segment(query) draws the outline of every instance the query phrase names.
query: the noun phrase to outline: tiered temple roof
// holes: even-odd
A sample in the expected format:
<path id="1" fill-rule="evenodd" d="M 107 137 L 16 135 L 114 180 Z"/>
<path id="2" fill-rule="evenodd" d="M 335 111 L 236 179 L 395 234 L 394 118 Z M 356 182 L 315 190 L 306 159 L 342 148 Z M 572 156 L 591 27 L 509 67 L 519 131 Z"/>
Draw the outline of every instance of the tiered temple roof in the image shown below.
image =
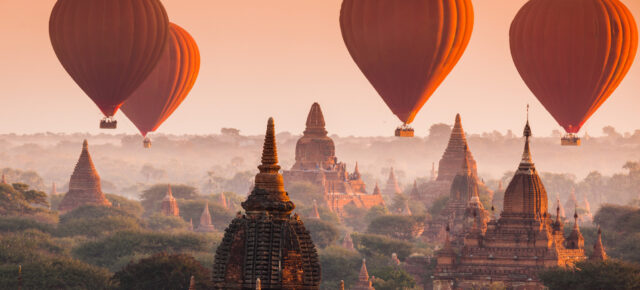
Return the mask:
<path id="1" fill-rule="evenodd" d="M 368 270 L 367 269 L 366 265 L 366 261 L 367 260 L 363 259 L 362 264 L 359 275 L 358 280 L 354 286 L 350 289 L 357 290 L 374 290 L 376 289 L 372 286 L 372 282 L 369 278 Z"/>
<path id="2" fill-rule="evenodd" d="M 287 186 L 297 182 L 306 182 L 318 185 L 324 192 L 324 204 L 339 215 L 343 213 L 342 208 L 348 204 L 363 208 L 367 208 L 384 203 L 381 196 L 367 194 L 366 187 L 361 177 L 357 162 L 353 173 L 348 173 L 346 163 L 339 162 L 335 154 L 335 146 L 333 140 L 327 136 L 323 114 L 319 104 L 315 102 L 311 108 L 306 121 L 306 129 L 296 145 L 295 163 L 291 169 L 283 172 L 284 181 Z"/>
<path id="3" fill-rule="evenodd" d="M 490 221 L 484 234 L 479 233 L 477 227 L 472 227 L 466 234 L 463 246 L 459 248 L 459 254 L 446 249 L 438 254 L 438 265 L 435 270 L 434 289 L 452 289 L 488 286 L 490 282 L 503 282 L 508 289 L 542 289 L 543 285 L 537 278 L 537 273 L 547 267 L 571 265 L 576 261 L 585 259 L 584 251 L 577 242 L 574 248 L 567 248 L 560 220 L 552 221 L 547 208 L 547 194 L 532 160 L 529 141 L 531 131 L 528 121 L 524 131 L 525 139 L 525 148 L 518 169 L 505 192 L 504 209 L 499 219 Z"/>
<path id="4" fill-rule="evenodd" d="M 215 227 L 213 226 L 208 204 L 208 200 L 205 204 L 205 207 L 202 213 L 200 218 L 200 222 L 198 226 L 195 230 L 197 232 L 211 232 L 215 231 Z"/>
<path id="5" fill-rule="evenodd" d="M 82 150 L 79 159 L 71 176 L 69 184 L 69 190 L 65 195 L 58 208 L 62 212 L 70 211 L 78 207 L 89 204 L 107 206 L 111 206 L 111 204 L 106 198 L 101 189 L 100 177 L 97 172 L 91 158 L 88 148 L 88 144 L 87 140 L 84 140 Z"/>
<path id="6" fill-rule="evenodd" d="M 242 206 L 247 213 L 235 218 L 226 230 L 221 245 L 217 248 L 213 270 L 214 289 L 255 289 L 256 279 L 260 278 L 262 289 L 291 289 L 312 290 L 319 289 L 321 274 L 317 252 L 309 234 L 300 218 L 296 215 L 290 216 L 295 207 L 284 188 L 283 178 L 279 173 L 280 168 L 278 162 L 273 119 L 269 118 L 263 150 L 262 164 L 258 167 L 260 171 L 255 178 L 255 187 Z"/>
<path id="7" fill-rule="evenodd" d="M 383 194 L 388 196 L 392 196 L 395 194 L 399 194 L 403 193 L 398 183 L 393 167 L 391 167 L 387 181 L 385 187 L 383 191 Z"/>
<path id="8" fill-rule="evenodd" d="M 161 203 L 161 213 L 166 216 L 179 216 L 179 208 L 176 200 L 173 196 L 172 194 L 171 185 L 169 184 L 167 188 L 167 192 Z"/>

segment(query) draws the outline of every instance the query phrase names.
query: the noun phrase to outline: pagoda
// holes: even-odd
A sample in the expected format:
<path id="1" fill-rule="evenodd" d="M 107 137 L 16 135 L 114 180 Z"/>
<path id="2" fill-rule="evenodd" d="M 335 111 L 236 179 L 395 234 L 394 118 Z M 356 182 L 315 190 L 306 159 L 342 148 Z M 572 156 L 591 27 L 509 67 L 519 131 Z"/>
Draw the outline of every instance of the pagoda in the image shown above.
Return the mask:
<path id="1" fill-rule="evenodd" d="M 328 135 L 325 125 L 325 120 L 319 103 L 313 103 L 307 118 L 306 127 L 302 137 L 296 142 L 295 163 L 290 170 L 285 170 L 282 175 L 286 186 L 301 182 L 307 182 L 320 187 L 324 195 L 324 204 L 339 215 L 343 213 L 344 206 L 350 204 L 359 208 L 370 208 L 384 203 L 382 196 L 367 193 L 365 184 L 362 179 L 357 162 L 353 173 L 348 173 L 346 163 L 339 162 L 335 154 L 335 147 L 334 142 Z"/>
<path id="2" fill-rule="evenodd" d="M 454 250 L 448 238 L 444 249 L 437 254 L 437 265 L 434 275 L 434 289 L 463 289 L 488 287 L 492 282 L 503 282 L 507 289 L 545 289 L 537 276 L 538 271 L 549 267 L 573 265 L 577 261 L 585 259 L 582 236 L 576 223 L 571 234 L 565 240 L 562 222 L 560 219 L 552 220 L 547 208 L 548 204 L 547 194 L 532 160 L 529 141 L 532 133 L 528 121 L 524 131 L 525 143 L 522 159 L 515 174 L 505 192 L 503 211 L 498 220 L 492 219 L 483 233 L 477 223 L 466 231 L 463 245 Z"/>
<path id="3" fill-rule="evenodd" d="M 58 208 L 59 211 L 64 212 L 70 211 L 78 207 L 85 205 L 94 205 L 111 206 L 111 204 L 106 198 L 101 189 L 100 177 L 97 172 L 91 158 L 88 148 L 88 144 L 87 140 L 84 140 L 82 150 L 79 159 L 71 176 L 69 183 L 69 190 L 65 195 Z"/>
<path id="4" fill-rule="evenodd" d="M 390 170 L 388 178 L 385 186 L 383 192 L 384 195 L 392 197 L 396 194 L 402 194 L 402 190 L 399 185 L 393 167 L 391 167 Z"/>
<path id="5" fill-rule="evenodd" d="M 161 213 L 166 216 L 179 216 L 179 208 L 176 200 L 173 196 L 172 194 L 171 185 L 168 185 L 166 194 L 162 201 L 161 206 Z"/>
<path id="6" fill-rule="evenodd" d="M 465 133 L 462 126 L 460 114 L 457 114 L 455 120 L 447 146 L 443 155 L 439 162 L 438 168 L 436 177 L 435 168 L 432 166 L 431 174 L 433 181 L 427 183 L 422 186 L 420 191 L 421 199 L 426 205 L 430 205 L 434 201 L 440 197 L 448 194 L 453 181 L 460 169 L 463 160 L 467 159 L 469 169 L 473 177 L 478 178 L 477 169 L 477 164 L 469 148 Z M 479 188 L 491 194 L 492 193 L 482 182 L 478 182 Z"/>
<path id="7" fill-rule="evenodd" d="M 591 255 L 590 254 L 589 260 L 594 261 L 604 261 L 608 259 L 604 246 L 602 245 L 601 236 L 601 230 L 598 226 L 597 238 L 595 244 L 594 242 L 593 251 Z"/>
<path id="8" fill-rule="evenodd" d="M 258 168 L 260 172 L 255 176 L 255 187 L 242 205 L 246 213 L 236 217 L 225 231 L 224 237 L 216 252 L 212 276 L 215 289 L 256 289 L 256 279 L 260 279 L 262 289 L 309 290 L 318 290 L 321 280 L 321 272 L 317 253 L 308 231 L 297 214 L 291 215 L 295 207 L 284 188 L 284 183 L 279 171 L 273 119 L 269 118 L 262 155 L 262 163 Z"/>
<path id="9" fill-rule="evenodd" d="M 343 239 L 342 246 L 346 249 L 350 250 L 354 250 L 354 244 L 350 233 L 346 233 Z"/>
<path id="10" fill-rule="evenodd" d="M 366 265 L 366 261 L 367 260 L 363 259 L 362 264 L 359 275 L 358 280 L 355 285 L 350 289 L 355 290 L 374 290 L 376 289 L 372 286 L 372 282 L 369 278 L 368 270 L 367 269 Z"/>
<path id="11" fill-rule="evenodd" d="M 213 226 L 211 217 L 208 204 L 208 200 L 205 204 L 205 207 L 202 213 L 200 218 L 200 222 L 198 226 L 195 230 L 197 232 L 213 232 L 215 231 L 215 227 Z"/>
<path id="12" fill-rule="evenodd" d="M 445 228 L 450 226 L 450 234 L 454 244 L 458 245 L 462 243 L 466 232 L 470 228 L 475 224 L 480 227 L 482 232 L 486 231 L 486 225 L 490 218 L 489 212 L 485 210 L 479 198 L 479 182 L 477 177 L 472 172 L 472 167 L 468 156 L 464 156 L 461 166 L 451 185 L 449 193 L 449 199 L 445 207 L 436 218 L 427 223 L 426 231 L 423 235 L 427 241 L 444 243 L 445 235 Z"/>

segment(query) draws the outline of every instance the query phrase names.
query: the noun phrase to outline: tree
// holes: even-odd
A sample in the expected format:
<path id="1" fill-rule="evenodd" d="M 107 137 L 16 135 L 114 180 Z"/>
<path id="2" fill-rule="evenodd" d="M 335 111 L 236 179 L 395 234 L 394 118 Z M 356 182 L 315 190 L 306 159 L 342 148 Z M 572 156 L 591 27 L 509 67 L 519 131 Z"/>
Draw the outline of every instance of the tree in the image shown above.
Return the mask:
<path id="1" fill-rule="evenodd" d="M 362 262 L 362 258 L 358 252 L 346 249 L 336 246 L 330 246 L 319 251 L 319 256 L 322 272 L 322 280 L 321 289 L 338 289 L 338 285 L 341 280 L 345 282 L 345 289 L 349 289 L 358 278 L 358 271 L 360 268 Z"/>
<path id="2" fill-rule="evenodd" d="M 168 191 L 168 184 L 156 184 L 147 189 L 142 192 L 141 197 L 141 202 L 146 214 L 150 214 L 159 210 L 162 200 L 166 195 Z M 171 185 L 172 195 L 177 199 L 184 199 L 191 200 L 200 197 L 195 187 L 190 186 L 186 185 Z"/>
<path id="3" fill-rule="evenodd" d="M 403 240 L 411 240 L 418 237 L 423 233 L 425 225 L 423 221 L 425 217 L 388 215 L 379 217 L 373 220 L 368 227 L 367 232 L 369 233 L 383 235 L 393 238 Z"/>
<path id="4" fill-rule="evenodd" d="M 571 289 L 583 289 L 587 290 L 592 289 L 640 289 L 640 266 L 637 264 L 633 264 L 615 260 L 608 260 L 603 262 L 599 261 L 585 261 L 577 262 L 575 267 L 569 267 L 565 268 L 559 267 L 552 268 L 542 271 L 538 276 L 542 281 L 550 290 Z"/>
<path id="5" fill-rule="evenodd" d="M 403 270 L 396 267 L 387 266 L 383 267 L 377 267 L 370 271 L 370 275 L 375 276 L 374 285 L 375 289 L 380 290 L 412 289 L 416 286 L 415 281 L 411 275 Z"/>
<path id="6" fill-rule="evenodd" d="M 405 260 L 408 256 L 414 252 L 414 247 L 412 243 L 405 241 L 391 238 L 381 235 L 353 233 L 352 236 L 355 248 L 368 258 L 377 257 L 385 257 L 387 260 L 393 253 L 397 253 L 399 260 Z"/>
<path id="7" fill-rule="evenodd" d="M 105 196 L 109 202 L 111 202 L 113 207 L 123 211 L 139 218 L 142 214 L 143 210 L 141 203 L 137 201 L 132 200 L 122 196 L 113 194 L 105 194 Z"/>
<path id="8" fill-rule="evenodd" d="M 439 197 L 432 203 L 432 205 L 429 209 L 429 214 L 433 217 L 437 216 L 445 207 L 449 200 L 449 196 L 448 195 L 444 195 Z"/>
<path id="9" fill-rule="evenodd" d="M 119 289 L 159 290 L 166 289 L 188 289 L 190 284 L 190 277 L 194 276 L 196 283 L 196 289 L 212 289 L 213 285 L 210 276 L 210 271 L 191 256 L 184 254 L 174 254 L 160 253 L 147 258 L 142 259 L 136 263 L 131 263 L 119 271 L 114 274 L 112 280 L 119 284 Z"/>
<path id="10" fill-rule="evenodd" d="M 340 232 L 338 228 L 332 224 L 328 222 L 318 219 L 305 219 L 304 222 L 306 228 L 311 234 L 312 239 L 315 245 L 320 248 L 324 248 L 332 244 L 340 238 Z"/>
<path id="11" fill-rule="evenodd" d="M 322 189 L 318 186 L 312 183 L 308 182 L 293 182 L 286 187 L 288 193 L 293 202 L 297 204 L 302 204 L 311 205 L 313 202 L 313 200 L 319 201 L 324 200 L 324 193 Z"/>
<path id="12" fill-rule="evenodd" d="M 144 177 L 145 177 L 146 182 L 148 182 L 152 179 L 155 180 L 160 179 L 166 177 L 166 172 L 165 170 L 156 168 L 152 165 L 146 162 L 140 170 L 140 174 Z"/>
<path id="13" fill-rule="evenodd" d="M 441 141 L 446 140 L 448 139 L 450 134 L 451 134 L 451 126 L 443 123 L 439 123 L 431 126 L 429 130 L 429 137 L 428 137 L 430 141 Z"/>
<path id="14" fill-rule="evenodd" d="M 79 236 L 98 237 L 106 235 L 113 232 L 125 230 L 139 230 L 142 222 L 134 215 L 123 210 L 111 207 L 91 205 L 86 205 L 77 208 L 61 216 L 57 231 L 57 235 L 66 237 L 73 236 Z"/>
<path id="15" fill-rule="evenodd" d="M 176 216 L 166 216 L 160 213 L 155 213 L 147 218 L 147 228 L 156 231 L 160 231 L 165 232 L 175 230 L 185 230 L 189 228 L 189 224 L 181 218 Z"/>
<path id="16" fill-rule="evenodd" d="M 7 184 L 0 184 L 0 215 L 26 215 L 35 214 L 39 212 L 49 212 L 45 209 L 36 207 L 34 206 L 48 206 L 48 202 L 46 199 L 46 194 L 43 192 L 29 189 L 28 184 L 19 183 L 15 183 L 11 185 Z"/>

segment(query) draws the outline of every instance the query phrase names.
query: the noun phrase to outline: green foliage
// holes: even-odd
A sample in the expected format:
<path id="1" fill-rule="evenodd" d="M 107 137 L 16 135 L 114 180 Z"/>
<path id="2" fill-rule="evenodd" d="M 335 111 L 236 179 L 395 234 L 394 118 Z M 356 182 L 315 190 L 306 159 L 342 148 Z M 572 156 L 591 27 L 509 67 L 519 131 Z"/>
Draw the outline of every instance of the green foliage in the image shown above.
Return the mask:
<path id="1" fill-rule="evenodd" d="M 592 289 L 640 289 L 640 266 L 637 264 L 632 264 L 615 260 L 609 260 L 602 262 L 583 261 L 576 263 L 575 268 L 565 268 L 557 267 L 542 271 L 538 276 L 550 290 L 571 289 L 583 289 L 587 290 Z"/>
<path id="2" fill-rule="evenodd" d="M 112 280 L 119 284 L 119 289 L 153 290 L 188 289 L 190 282 L 190 277 L 194 275 L 197 289 L 212 289 L 213 285 L 210 276 L 209 270 L 201 265 L 198 261 L 191 256 L 183 254 L 174 254 L 160 253 L 130 264 L 114 274 Z"/>
<path id="3" fill-rule="evenodd" d="M 140 230 L 141 221 L 132 214 L 120 209 L 110 207 L 90 205 L 86 205 L 75 209 L 61 216 L 57 234 L 60 236 L 79 236 L 100 237 L 116 231 L 129 230 Z"/>
<path id="4" fill-rule="evenodd" d="M 343 209 L 345 216 L 344 220 L 346 224 L 355 229 L 361 230 L 365 229 L 369 222 L 367 219 L 368 210 L 364 208 L 360 208 L 350 203 L 343 207 Z"/>
<path id="5" fill-rule="evenodd" d="M 622 259 L 640 264 L 640 244 L 637 242 L 640 237 L 640 209 L 635 207 L 604 204 L 594 217 L 594 222 L 601 226 L 603 243 L 607 251 L 607 254 L 615 258 Z"/>
<path id="6" fill-rule="evenodd" d="M 318 186 L 312 183 L 308 182 L 293 182 L 286 187 L 288 193 L 290 198 L 295 204 L 312 205 L 314 200 L 320 201 L 324 200 L 324 193 L 322 189 Z"/>
<path id="7" fill-rule="evenodd" d="M 185 230 L 189 228 L 189 223 L 185 222 L 182 218 L 174 216 L 166 216 L 160 213 L 156 213 L 147 218 L 147 228 L 156 231 L 164 231 L 181 230 Z"/>
<path id="8" fill-rule="evenodd" d="M 384 235 L 393 238 L 403 240 L 411 240 L 421 235 L 424 230 L 424 217 L 416 216 L 408 216 L 388 215 L 386 216 L 382 216 L 374 219 L 368 227 L 367 232 L 373 234 Z"/>
<path id="9" fill-rule="evenodd" d="M 377 256 L 386 257 L 390 257 L 393 253 L 397 254 L 399 259 L 403 260 L 415 251 L 413 244 L 406 241 L 399 240 L 380 235 L 367 234 L 353 233 L 352 236 L 355 248 L 367 257 L 373 257 Z"/>
<path id="10" fill-rule="evenodd" d="M 48 224 L 38 222 L 31 219 L 16 217 L 4 217 L 0 216 L 0 232 L 16 232 L 23 231 L 29 229 L 34 229 L 42 232 L 49 233 L 54 232 L 54 227 Z"/>
<path id="11" fill-rule="evenodd" d="M 388 266 L 383 267 L 377 267 L 369 271 L 370 275 L 375 276 L 374 284 L 373 286 L 378 290 L 393 290 L 410 289 L 414 288 L 416 284 L 415 281 L 411 275 L 403 270 L 396 267 Z"/>
<path id="12" fill-rule="evenodd" d="M 315 245 L 320 248 L 324 248 L 334 243 L 340 238 L 340 231 L 336 226 L 331 223 L 318 219 L 305 219 L 304 222 L 306 228 L 311 234 L 312 239 Z"/>
<path id="13" fill-rule="evenodd" d="M 150 215 L 154 212 L 158 212 L 159 211 L 162 199 L 166 196 L 168 189 L 168 184 L 156 184 L 147 189 L 143 191 L 140 197 L 141 199 L 141 203 L 144 209 L 146 214 Z M 171 185 L 172 195 L 177 199 L 182 199 L 191 200 L 199 197 L 199 195 L 196 188 L 191 186 L 185 185 Z"/>
<path id="14" fill-rule="evenodd" d="M 43 179 L 34 171 L 24 171 L 16 169 L 9 168 L 5 168 L 1 170 L 0 174 L 4 174 L 7 182 L 12 183 L 20 183 L 25 184 L 32 188 L 40 190 L 45 189 L 45 185 Z"/>
<path id="15" fill-rule="evenodd" d="M 137 232 L 127 231 L 125 232 L 119 232 L 95 241 L 91 241 L 73 249 L 73 255 L 81 260 L 93 265 L 107 267 L 113 271 L 120 258 L 137 254 L 154 254 L 162 252 L 170 252 L 197 251 L 214 250 L 207 248 L 208 244 L 205 236 L 192 233 L 178 233 L 174 234 L 147 232 Z"/>
<path id="16" fill-rule="evenodd" d="M 113 207 L 126 212 L 134 216 L 139 217 L 142 215 L 143 209 L 141 203 L 137 201 L 132 200 L 122 196 L 113 194 L 105 194 L 106 198 L 111 202 Z"/>
<path id="17" fill-rule="evenodd" d="M 447 203 L 449 199 L 449 195 L 443 195 L 435 200 L 432 204 L 433 205 L 429 208 L 429 212 L 432 217 L 433 217 L 437 216 L 446 206 Z"/>
<path id="18" fill-rule="evenodd" d="M 345 289 L 349 289 L 358 278 L 358 271 L 360 268 L 362 260 L 358 252 L 345 249 L 341 247 L 331 246 L 319 251 L 319 257 L 322 273 L 322 280 L 321 289 L 333 290 L 338 288 L 339 283 L 341 280 L 345 281 Z"/>
<path id="19" fill-rule="evenodd" d="M 405 203 L 408 199 L 404 194 L 400 193 L 401 194 L 395 194 L 392 199 L 392 204 L 391 209 L 390 207 L 392 213 L 397 213 L 401 212 L 404 208 L 405 207 Z"/>
<path id="20" fill-rule="evenodd" d="M 202 214 L 205 207 L 206 201 L 204 200 L 183 200 L 181 199 L 177 201 L 180 209 L 180 216 L 187 222 L 192 219 L 194 228 L 198 226 Z M 209 211 L 212 221 L 212 222 L 216 229 L 221 230 L 225 229 L 236 215 L 236 213 L 231 210 L 223 208 L 220 204 L 209 202 Z"/>
<path id="21" fill-rule="evenodd" d="M 16 183 L 12 185 L 6 184 L 0 184 L 0 215 L 30 215 L 49 211 L 43 208 L 38 208 L 34 206 L 48 206 L 45 193 L 34 190 L 30 190 L 28 185 L 20 183 Z"/>

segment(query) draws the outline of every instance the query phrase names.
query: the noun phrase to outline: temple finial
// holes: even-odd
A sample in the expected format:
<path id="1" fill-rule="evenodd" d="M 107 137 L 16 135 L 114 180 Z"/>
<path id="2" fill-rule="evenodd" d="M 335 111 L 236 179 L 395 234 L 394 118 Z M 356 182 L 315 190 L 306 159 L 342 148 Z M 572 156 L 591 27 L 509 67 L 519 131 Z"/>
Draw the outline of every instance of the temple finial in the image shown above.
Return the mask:
<path id="1" fill-rule="evenodd" d="M 277 149 L 275 138 L 274 122 L 273 118 L 269 118 L 267 126 L 267 130 L 265 136 L 264 144 L 263 146 L 262 163 L 259 167 L 260 171 L 264 173 L 269 173 L 276 172 L 281 168 L 278 164 Z"/>
<path id="2" fill-rule="evenodd" d="M 312 106 L 309 112 L 306 123 L 306 128 L 304 132 L 305 135 L 309 134 L 316 135 L 326 135 L 327 133 L 325 126 L 325 120 L 320 106 L 316 101 Z"/>

